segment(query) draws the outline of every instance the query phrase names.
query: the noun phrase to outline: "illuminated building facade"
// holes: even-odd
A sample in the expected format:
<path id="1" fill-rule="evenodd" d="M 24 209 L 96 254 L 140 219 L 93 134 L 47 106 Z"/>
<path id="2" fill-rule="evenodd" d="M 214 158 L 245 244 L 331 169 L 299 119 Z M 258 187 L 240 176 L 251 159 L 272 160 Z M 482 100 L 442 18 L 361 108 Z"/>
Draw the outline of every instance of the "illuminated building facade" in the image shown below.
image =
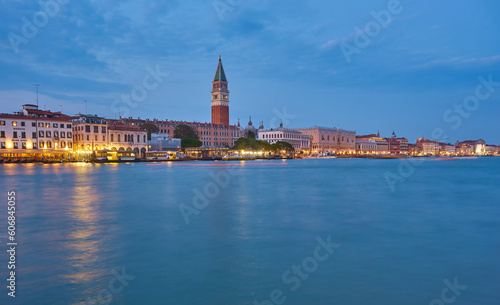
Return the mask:
<path id="1" fill-rule="evenodd" d="M 58 112 L 54 112 L 43 110 L 39 110 L 37 105 L 24 104 L 23 111 L 12 114 L 0 114 L 0 153 L 3 158 L 20 158 L 41 160 L 45 158 L 65 158 L 69 156 L 73 147 L 72 124 L 69 117 Z"/>
<path id="2" fill-rule="evenodd" d="M 320 153 L 327 152 L 334 153 L 338 152 L 351 153 L 355 153 L 356 148 L 355 144 L 356 138 L 356 132 L 345 130 L 338 128 L 316 127 L 307 128 L 295 129 L 295 130 L 305 135 L 310 137 L 311 145 L 311 153 Z"/>
<path id="3" fill-rule="evenodd" d="M 257 134 L 257 139 L 273 144 L 279 141 L 286 142 L 292 145 L 296 152 L 301 151 L 309 151 L 311 143 L 310 137 L 301 133 L 300 131 L 284 128 L 282 122 L 279 127 L 275 129 L 264 130 L 263 126 L 260 127 Z"/>
<path id="4" fill-rule="evenodd" d="M 105 149 L 108 147 L 107 126 L 105 119 L 96 115 L 89 115 L 79 114 L 73 118 L 73 124 L 74 144 L 75 150 L 82 151 L 88 151 Z"/>

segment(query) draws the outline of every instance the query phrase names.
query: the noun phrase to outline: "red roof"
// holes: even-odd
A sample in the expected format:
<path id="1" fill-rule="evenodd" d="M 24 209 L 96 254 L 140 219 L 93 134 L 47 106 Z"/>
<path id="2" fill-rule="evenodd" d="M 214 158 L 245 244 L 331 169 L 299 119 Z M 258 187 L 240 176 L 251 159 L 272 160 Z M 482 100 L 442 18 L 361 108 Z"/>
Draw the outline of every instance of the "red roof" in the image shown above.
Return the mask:
<path id="1" fill-rule="evenodd" d="M 68 119 L 72 117 L 66 116 L 68 118 L 56 117 L 51 117 L 53 118 L 45 117 L 38 117 L 28 116 L 20 114 L 0 114 L 0 118 L 4 118 L 15 119 L 30 121 L 56 121 L 58 122 L 73 123 Z"/>

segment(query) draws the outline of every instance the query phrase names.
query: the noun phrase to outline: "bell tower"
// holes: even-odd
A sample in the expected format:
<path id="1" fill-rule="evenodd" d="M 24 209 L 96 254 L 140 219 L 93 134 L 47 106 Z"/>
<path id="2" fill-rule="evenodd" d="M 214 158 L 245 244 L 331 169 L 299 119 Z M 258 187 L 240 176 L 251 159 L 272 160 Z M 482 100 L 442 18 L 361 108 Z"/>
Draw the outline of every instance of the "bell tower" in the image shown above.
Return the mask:
<path id="1" fill-rule="evenodd" d="M 211 102 L 212 114 L 211 120 L 213 124 L 220 124 L 225 126 L 229 126 L 229 95 L 228 84 L 226 76 L 223 67 L 220 54 L 219 59 L 218 65 L 215 76 L 213 82 L 213 88 L 211 92 L 212 96 Z"/>

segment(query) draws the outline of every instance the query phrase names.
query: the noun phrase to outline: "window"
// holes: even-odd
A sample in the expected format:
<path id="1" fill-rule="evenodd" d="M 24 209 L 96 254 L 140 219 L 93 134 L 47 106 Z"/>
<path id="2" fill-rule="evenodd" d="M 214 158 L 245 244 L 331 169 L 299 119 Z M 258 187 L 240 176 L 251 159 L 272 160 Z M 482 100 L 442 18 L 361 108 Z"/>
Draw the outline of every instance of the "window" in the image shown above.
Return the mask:
<path id="1" fill-rule="evenodd" d="M 137 143 L 140 143 L 140 135 L 137 135 Z"/>
<path id="2" fill-rule="evenodd" d="M 5 149 L 6 147 L 5 142 L 0 142 L 0 147 L 1 149 Z"/>
<path id="3" fill-rule="evenodd" d="M 61 143 L 61 148 L 66 148 L 66 143 L 67 142 L 63 141 Z"/>
<path id="4" fill-rule="evenodd" d="M 143 142 L 146 143 L 146 135 L 144 135 L 143 138 Z"/>
<path id="5" fill-rule="evenodd" d="M 111 138 L 110 141 L 113 142 L 114 140 L 114 134 L 111 134 Z"/>
<path id="6" fill-rule="evenodd" d="M 12 121 L 12 126 L 17 126 L 17 121 Z"/>
<path id="7" fill-rule="evenodd" d="M 32 137 L 33 139 L 37 138 L 37 133 L 36 132 L 32 132 Z"/>
<path id="8" fill-rule="evenodd" d="M 43 123 L 38 123 L 38 127 L 43 127 L 44 126 Z"/>
<path id="9" fill-rule="evenodd" d="M 117 137 L 117 141 L 120 142 L 120 134 L 118 134 Z"/>
<path id="10" fill-rule="evenodd" d="M 93 130 L 94 133 L 98 133 L 98 126 L 92 126 L 94 127 Z"/>
<path id="11" fill-rule="evenodd" d="M 52 148 L 52 142 L 51 141 L 47 141 L 47 148 Z"/>
<path id="12" fill-rule="evenodd" d="M 39 131 L 39 137 L 44 137 L 44 131 Z"/>
<path id="13" fill-rule="evenodd" d="M 66 127 L 69 129 L 71 129 L 72 125 L 70 124 L 66 124 Z"/>
<path id="14" fill-rule="evenodd" d="M 106 127 L 102 127 L 101 129 L 101 133 L 105 134 L 106 132 Z"/>
<path id="15" fill-rule="evenodd" d="M 50 123 L 46 123 L 45 126 L 46 128 L 50 128 Z"/>
<path id="16" fill-rule="evenodd" d="M 26 142 L 22 142 L 22 149 L 27 149 L 27 147 Z"/>
<path id="17" fill-rule="evenodd" d="M 21 138 L 26 138 L 26 132 L 21 132 Z"/>
<path id="18" fill-rule="evenodd" d="M 98 139 L 98 136 L 96 134 L 95 136 L 95 141 L 99 140 Z"/>
<path id="19" fill-rule="evenodd" d="M 36 123 L 34 122 L 32 122 L 32 127 L 36 127 Z"/>
<path id="20" fill-rule="evenodd" d="M 71 148 L 72 148 L 72 142 L 68 142 L 68 147 Z"/>
<path id="21" fill-rule="evenodd" d="M 45 148 L 45 145 L 44 141 L 40 141 L 40 148 Z"/>
<path id="22" fill-rule="evenodd" d="M 63 131 L 61 131 L 60 136 L 61 138 L 65 138 L 65 132 Z"/>
<path id="23" fill-rule="evenodd" d="M 103 135 L 103 141 L 106 141 L 106 138 L 105 137 L 107 136 Z"/>
<path id="24" fill-rule="evenodd" d="M 0 125 L 5 125 L 5 121 L 3 120 L 1 120 L 0 123 Z M 6 143 L 2 142 L 3 143 L 5 144 Z"/>
<path id="25" fill-rule="evenodd" d="M 68 132 L 67 135 L 68 138 L 71 138 L 72 136 L 72 132 Z"/>
<path id="26" fill-rule="evenodd" d="M 86 125 L 85 128 L 85 132 L 91 133 L 90 132 L 90 125 Z"/>
<path id="27" fill-rule="evenodd" d="M 21 126 L 25 126 L 25 122 L 23 121 L 21 121 Z"/>
<path id="28" fill-rule="evenodd" d="M 0 138 L 5 138 L 5 131 L 0 131 Z"/>
<path id="29" fill-rule="evenodd" d="M 34 142 L 32 144 L 33 149 L 37 149 L 37 144 L 38 143 Z"/>
<path id="30" fill-rule="evenodd" d="M 89 135 L 87 135 L 87 141 L 90 141 Z"/>
<path id="31" fill-rule="evenodd" d="M 18 142 L 14 142 L 13 145 L 13 147 L 14 149 L 18 149 Z"/>
<path id="32" fill-rule="evenodd" d="M 54 138 L 58 138 L 59 136 L 59 132 L 58 131 L 54 131 Z"/>
<path id="33" fill-rule="evenodd" d="M 14 131 L 13 134 L 13 138 L 18 138 L 18 136 L 17 131 Z"/>
<path id="34" fill-rule="evenodd" d="M 53 123 L 53 127 L 56 128 L 58 128 L 58 124 L 57 123 Z"/>
<path id="35" fill-rule="evenodd" d="M 52 132 L 48 131 L 46 132 L 46 136 L 50 138 L 51 137 L 51 133 Z"/>

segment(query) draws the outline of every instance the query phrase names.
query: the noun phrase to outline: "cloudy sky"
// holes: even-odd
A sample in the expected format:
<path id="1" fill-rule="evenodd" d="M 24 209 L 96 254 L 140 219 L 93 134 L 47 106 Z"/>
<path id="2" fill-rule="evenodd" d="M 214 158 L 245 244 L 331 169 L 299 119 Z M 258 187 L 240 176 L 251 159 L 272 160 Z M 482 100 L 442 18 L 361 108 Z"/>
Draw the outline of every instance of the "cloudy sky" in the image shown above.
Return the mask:
<path id="1" fill-rule="evenodd" d="M 63 0 L 21 1 L 1 0 L 0 51 L 0 112 L 18 111 L 23 103 L 35 103 L 35 84 L 40 84 L 39 103 L 41 107 L 70 114 L 86 112 L 112 118 L 122 115 L 145 118 L 210 121 L 210 91 L 219 53 L 222 57 L 231 92 L 230 117 L 233 124 L 240 117 L 245 126 L 251 114 L 255 125 L 263 121 L 266 128 L 276 125 L 281 117 L 288 127 L 337 126 L 364 134 L 379 131 L 388 137 L 393 131 L 414 141 L 417 137 L 436 138 L 445 142 L 482 138 L 491 143 L 500 144 L 498 117 L 500 111 L 500 64 L 500 1 L 432 0 L 361 0 L 357 1 L 237 0 L 200 1 L 184 0 L 153 1 Z"/>

